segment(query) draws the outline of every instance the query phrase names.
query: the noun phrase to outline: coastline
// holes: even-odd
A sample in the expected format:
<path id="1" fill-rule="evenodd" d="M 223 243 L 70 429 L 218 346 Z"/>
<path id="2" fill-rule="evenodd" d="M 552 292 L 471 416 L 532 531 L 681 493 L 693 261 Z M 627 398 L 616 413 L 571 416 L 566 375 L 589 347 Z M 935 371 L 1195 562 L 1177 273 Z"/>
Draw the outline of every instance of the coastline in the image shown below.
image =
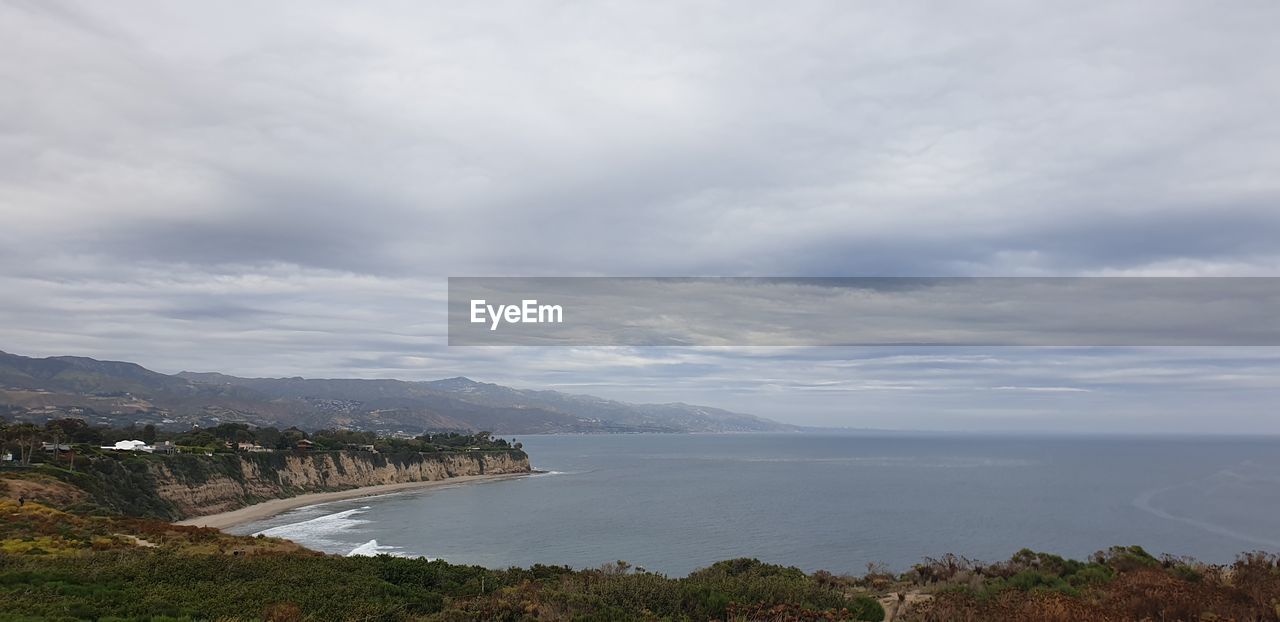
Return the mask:
<path id="1" fill-rule="evenodd" d="M 234 510 L 175 521 L 175 525 L 206 527 L 223 530 L 243 524 L 265 519 L 297 508 L 337 501 L 390 494 L 405 491 L 427 489 L 451 484 L 503 480 L 531 475 L 535 472 L 510 473 L 461 476 L 438 480 L 377 485 L 330 492 L 308 493 L 286 498 L 272 499 Z"/>

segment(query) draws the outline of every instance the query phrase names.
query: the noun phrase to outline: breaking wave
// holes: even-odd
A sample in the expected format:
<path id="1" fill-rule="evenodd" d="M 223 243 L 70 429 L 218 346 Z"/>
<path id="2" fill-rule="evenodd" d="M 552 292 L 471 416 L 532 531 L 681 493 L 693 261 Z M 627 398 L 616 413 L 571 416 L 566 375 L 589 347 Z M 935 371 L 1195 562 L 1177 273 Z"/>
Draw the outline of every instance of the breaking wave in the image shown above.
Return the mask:
<path id="1" fill-rule="evenodd" d="M 375 538 L 369 541 L 356 547 L 345 555 L 349 557 L 354 556 L 375 556 L 385 554 L 400 557 L 415 557 L 406 553 L 398 547 L 379 544 Z"/>
<path id="2" fill-rule="evenodd" d="M 531 474 L 525 477 L 545 477 L 572 474 L 572 473 L 560 471 L 548 470 L 550 471 L 545 471 L 535 472 Z"/>
<path id="3" fill-rule="evenodd" d="M 313 548 L 332 548 L 343 545 L 334 536 L 354 529 L 371 521 L 355 517 L 370 509 L 370 505 L 325 515 L 303 521 L 273 527 L 254 534 L 288 539 Z"/>

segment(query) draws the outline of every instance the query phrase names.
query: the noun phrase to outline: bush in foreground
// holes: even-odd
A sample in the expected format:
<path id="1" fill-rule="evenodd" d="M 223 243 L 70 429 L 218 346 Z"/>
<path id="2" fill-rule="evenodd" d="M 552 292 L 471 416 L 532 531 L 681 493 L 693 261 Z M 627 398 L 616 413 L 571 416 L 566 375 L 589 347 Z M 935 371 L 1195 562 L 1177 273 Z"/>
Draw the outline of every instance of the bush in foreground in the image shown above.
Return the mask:
<path id="1" fill-rule="evenodd" d="M 743 559 L 722 561 L 678 579 L 650 573 L 619 562 L 585 570 L 540 565 L 502 570 L 388 556 L 344 557 L 319 554 L 278 539 L 230 536 L 215 530 L 176 526 L 154 520 L 68 513 L 34 503 L 18 504 L 0 499 L 0 620 L 332 620 L 545 621 L 642 620 L 762 622 L 808 622 L 820 620 L 881 620 L 890 612 L 900 622 L 987 621 L 1239 621 L 1280 622 L 1280 557 L 1265 553 L 1246 553 L 1230 566 L 1214 566 L 1183 559 L 1156 558 L 1137 547 L 1114 547 L 1081 561 L 1025 550 L 1002 562 L 986 564 L 954 556 L 927 560 L 902 576 L 873 565 L 864 577 L 848 577 Z"/>

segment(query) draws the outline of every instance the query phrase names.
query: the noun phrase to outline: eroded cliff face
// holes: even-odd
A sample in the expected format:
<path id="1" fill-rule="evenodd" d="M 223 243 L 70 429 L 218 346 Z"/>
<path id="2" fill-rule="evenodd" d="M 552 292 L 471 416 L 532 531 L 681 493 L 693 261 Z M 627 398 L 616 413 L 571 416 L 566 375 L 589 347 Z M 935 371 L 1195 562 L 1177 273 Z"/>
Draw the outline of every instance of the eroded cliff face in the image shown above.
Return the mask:
<path id="1" fill-rule="evenodd" d="M 519 451 L 494 451 L 430 454 L 392 455 L 346 451 L 309 454 L 293 453 L 271 453 L 210 456 L 179 456 L 151 463 L 151 475 L 154 479 L 156 494 L 175 509 L 172 518 L 187 518 L 233 510 L 265 499 L 289 497 L 305 493 L 337 490 L 376 485 L 443 480 L 454 477 L 471 475 L 525 473 L 531 471 L 527 455 Z"/>

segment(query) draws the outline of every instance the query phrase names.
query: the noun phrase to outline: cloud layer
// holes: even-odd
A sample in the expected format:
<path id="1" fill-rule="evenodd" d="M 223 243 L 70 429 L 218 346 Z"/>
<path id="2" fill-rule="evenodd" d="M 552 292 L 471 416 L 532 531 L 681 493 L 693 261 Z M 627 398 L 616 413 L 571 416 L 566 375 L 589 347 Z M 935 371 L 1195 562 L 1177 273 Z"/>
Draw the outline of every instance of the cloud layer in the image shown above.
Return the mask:
<path id="1" fill-rule="evenodd" d="M 797 420 L 960 429 L 1012 411 L 1008 425 L 1087 429 L 1100 401 L 1141 429 L 1165 392 L 1208 391 L 1236 420 L 1211 419 L 1196 399 L 1167 399 L 1175 429 L 1280 430 L 1261 415 L 1278 388 L 1259 379 L 1273 354 L 1252 349 L 1202 356 L 1179 351 L 1019 351 L 957 365 L 884 364 L 935 353 L 864 351 L 614 350 L 460 351 L 444 348 L 444 277 L 467 275 L 1228 275 L 1280 275 L 1280 82 L 1275 3 L 1080 3 L 1054 11 L 1011 2 L 894 4 L 709 2 L 679 7 L 650 3 L 236 3 L 73 3 L 20 1 L 0 5 L 0 273 L 0 349 L 34 355 L 73 353 L 130 359 L 167 371 L 193 367 L 241 373 L 431 377 L 461 373 L 527 385 L 595 386 L 604 394 L 707 401 Z M 1112 372 L 1126 391 L 1076 376 L 1075 367 Z M 1181 370 L 1178 382 L 1148 383 L 1148 369 Z"/>

